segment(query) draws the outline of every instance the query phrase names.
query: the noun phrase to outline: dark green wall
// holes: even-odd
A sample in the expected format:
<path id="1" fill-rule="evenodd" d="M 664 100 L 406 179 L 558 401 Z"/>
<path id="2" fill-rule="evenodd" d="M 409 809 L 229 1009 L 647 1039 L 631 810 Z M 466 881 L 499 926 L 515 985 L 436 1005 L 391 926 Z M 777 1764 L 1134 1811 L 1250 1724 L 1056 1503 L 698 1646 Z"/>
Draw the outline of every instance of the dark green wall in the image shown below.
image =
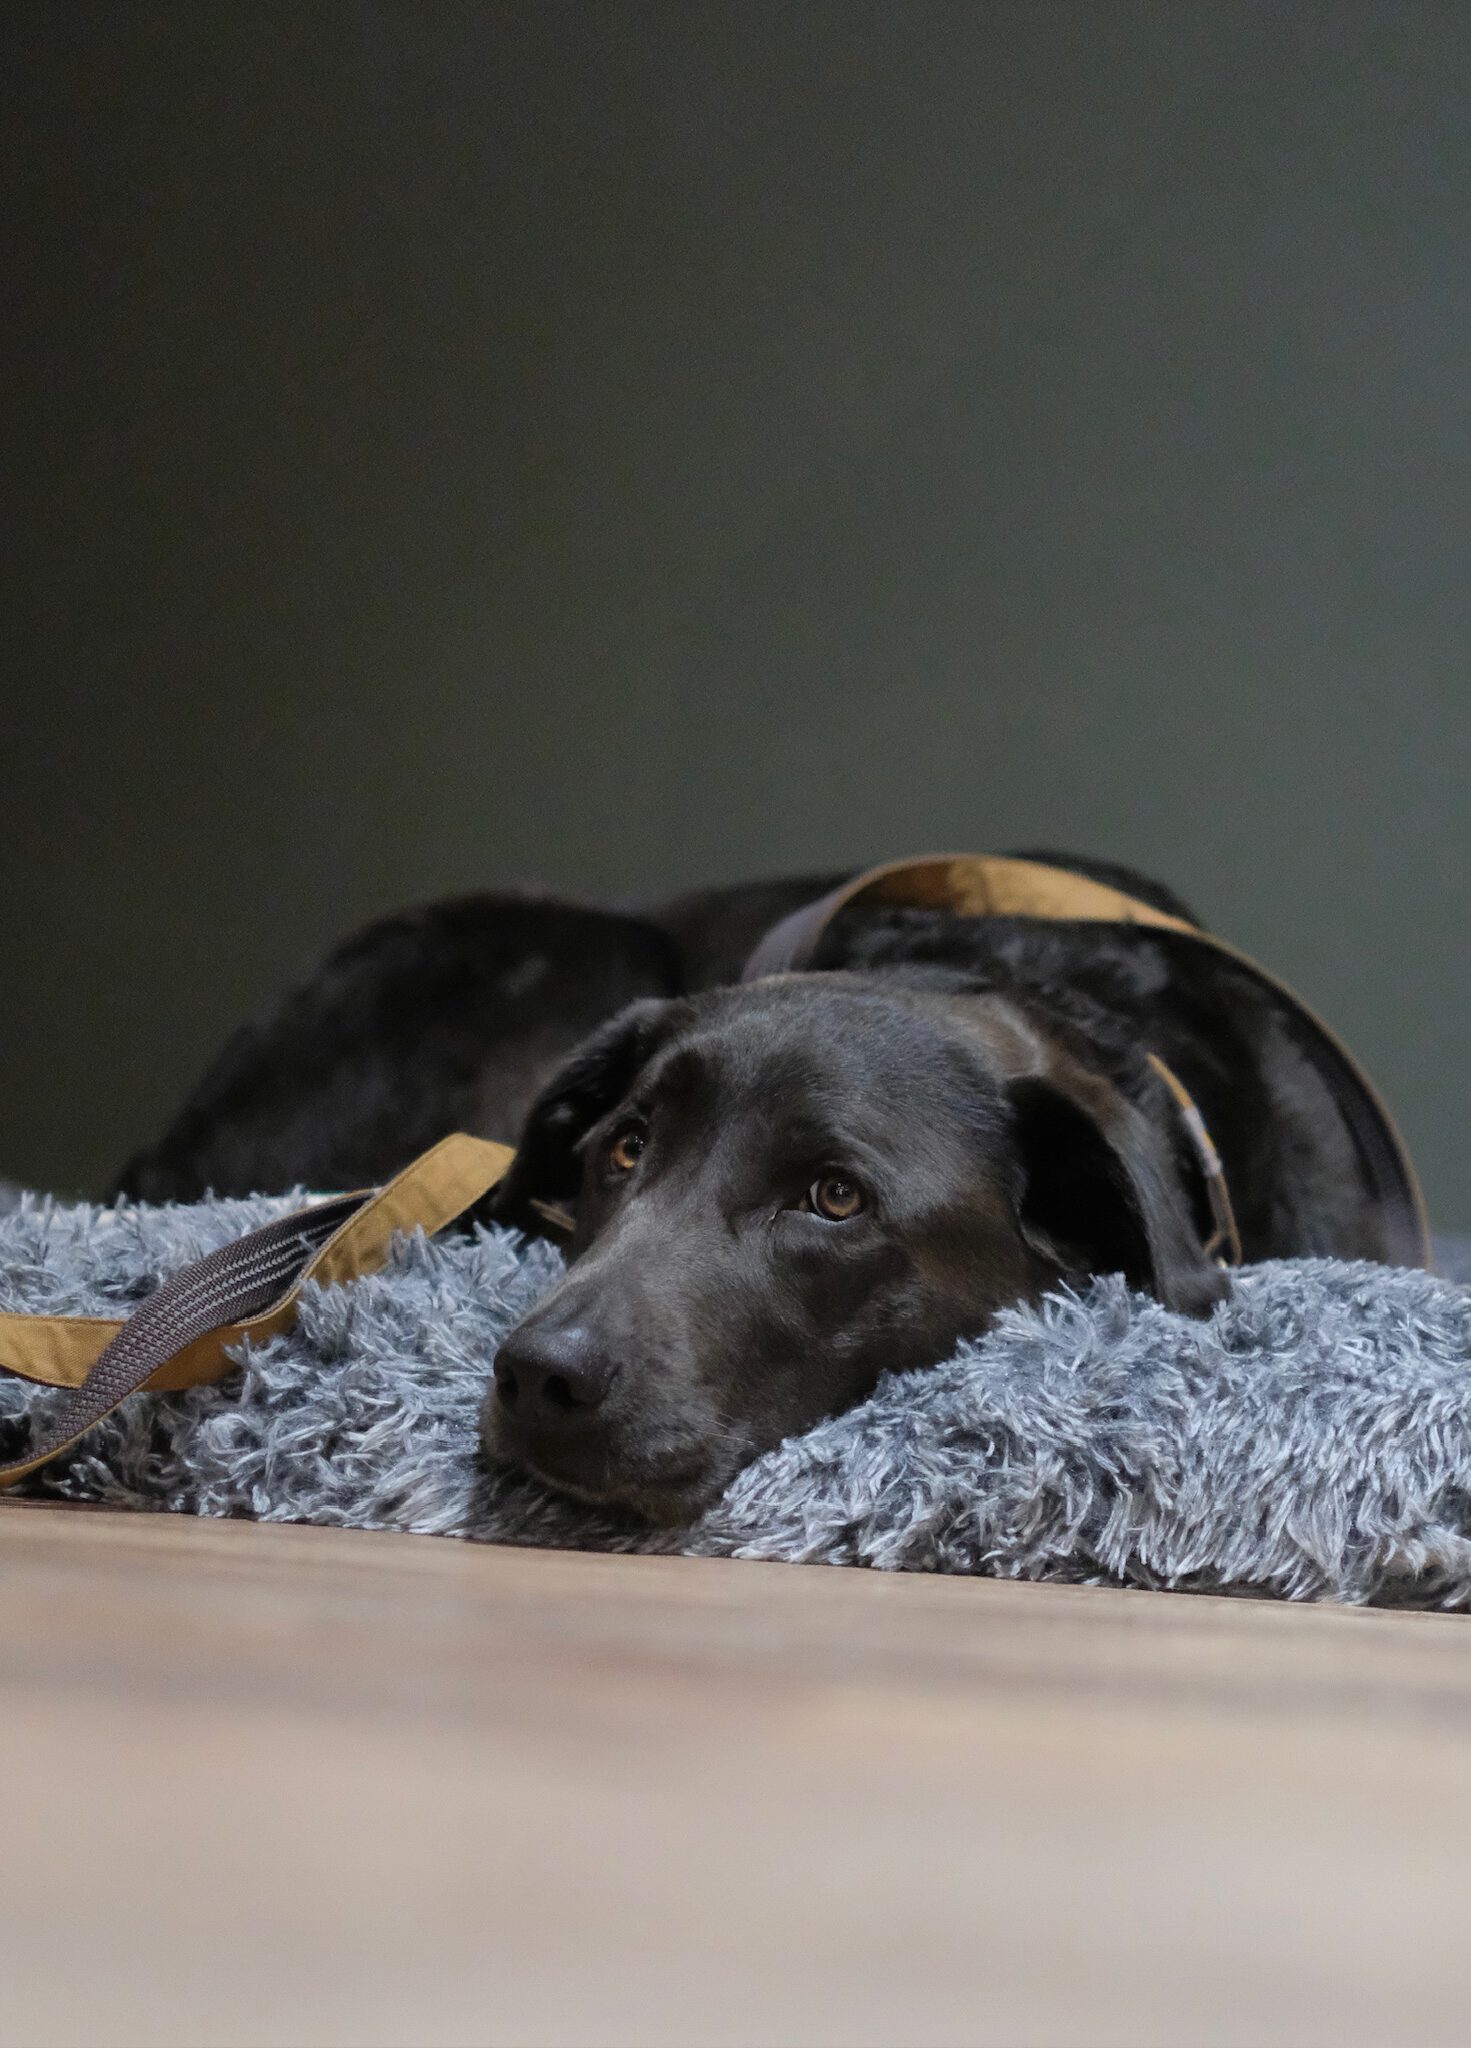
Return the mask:
<path id="1" fill-rule="evenodd" d="M 7 286 L 3 986 L 0 1170 L 63 1188 L 95 1183 L 162 1115 L 241 1012 L 352 922 L 413 897 L 524 878 L 587 893 L 953 845 L 1072 844 L 1156 868 L 1328 1012 L 1373 1067 L 1408 1127 L 1442 1224 L 1471 1226 L 1464 1017 L 1471 1002 L 1465 782 L 1471 747 L 1471 7 L 1462 0 L 1108 0 L 797 5 L 117 4 L 28 4 L 7 13 L 4 192 L 22 247 Z"/>

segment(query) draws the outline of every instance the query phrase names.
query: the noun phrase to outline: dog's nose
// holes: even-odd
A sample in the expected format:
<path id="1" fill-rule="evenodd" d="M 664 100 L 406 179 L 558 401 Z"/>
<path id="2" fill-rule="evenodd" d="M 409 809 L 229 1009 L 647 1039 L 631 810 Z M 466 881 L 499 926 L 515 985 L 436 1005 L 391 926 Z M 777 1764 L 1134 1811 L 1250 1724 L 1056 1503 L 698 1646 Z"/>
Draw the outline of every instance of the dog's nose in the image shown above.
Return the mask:
<path id="1" fill-rule="evenodd" d="M 493 1370 L 498 1401 L 520 1424 L 555 1425 L 567 1423 L 595 1408 L 605 1399 L 617 1369 L 593 1334 L 581 1326 L 543 1331 L 534 1326 L 513 1332 L 497 1351 Z"/>

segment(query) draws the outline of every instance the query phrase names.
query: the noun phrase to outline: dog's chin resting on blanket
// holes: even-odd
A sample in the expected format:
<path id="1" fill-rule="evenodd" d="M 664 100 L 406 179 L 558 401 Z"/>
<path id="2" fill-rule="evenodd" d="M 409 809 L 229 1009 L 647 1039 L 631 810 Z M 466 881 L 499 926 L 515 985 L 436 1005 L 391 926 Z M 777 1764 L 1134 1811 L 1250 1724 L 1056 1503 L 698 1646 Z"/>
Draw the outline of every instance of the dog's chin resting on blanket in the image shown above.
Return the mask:
<path id="1" fill-rule="evenodd" d="M 183 1395 L 133 1398 L 61 1462 L 26 1482 L 32 1492 L 139 1508 L 423 1532 L 521 1544 L 791 1560 L 1288 1597 L 1460 1607 L 1471 1603 L 1471 1291 L 1405 1269 L 1315 1258 L 1249 1267 L 1204 1321 L 1177 1314 L 1111 1276 L 999 1316 L 987 1334 L 934 1367 L 885 1376 L 865 1402 L 758 1457 L 697 1520 L 662 1529 L 578 1504 L 483 1456 L 475 1424 L 499 1340 L 561 1271 L 553 1249 L 495 1228 L 438 1239 L 403 1239 L 383 1272 L 342 1289 L 308 1290 L 295 1330 L 244 1356 L 238 1374 Z M 29 1197 L 0 1221 L 0 1309 L 50 1313 L 125 1313 L 169 1272 L 282 1210 L 281 1199 L 224 1200 L 177 1207 L 65 1208 Z M 0 1441 L 13 1450 L 54 1394 L 0 1378 Z"/>

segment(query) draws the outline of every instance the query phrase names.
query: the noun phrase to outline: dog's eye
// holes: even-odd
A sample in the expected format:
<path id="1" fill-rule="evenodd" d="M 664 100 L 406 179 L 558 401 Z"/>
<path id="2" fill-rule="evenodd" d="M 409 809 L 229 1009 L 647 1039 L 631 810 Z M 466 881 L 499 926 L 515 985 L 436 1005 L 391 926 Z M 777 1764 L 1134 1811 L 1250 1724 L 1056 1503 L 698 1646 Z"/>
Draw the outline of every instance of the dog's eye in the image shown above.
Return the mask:
<path id="1" fill-rule="evenodd" d="M 866 1198 L 863 1190 L 857 1181 L 844 1174 L 833 1173 L 821 1176 L 813 1182 L 803 1199 L 801 1207 L 830 1221 L 840 1222 L 852 1219 L 864 1209 Z"/>
<path id="2" fill-rule="evenodd" d="M 635 1127 L 628 1127 L 614 1136 L 608 1150 L 607 1161 L 609 1168 L 613 1173 L 620 1175 L 630 1173 L 645 1150 L 646 1140 L 643 1131 Z"/>

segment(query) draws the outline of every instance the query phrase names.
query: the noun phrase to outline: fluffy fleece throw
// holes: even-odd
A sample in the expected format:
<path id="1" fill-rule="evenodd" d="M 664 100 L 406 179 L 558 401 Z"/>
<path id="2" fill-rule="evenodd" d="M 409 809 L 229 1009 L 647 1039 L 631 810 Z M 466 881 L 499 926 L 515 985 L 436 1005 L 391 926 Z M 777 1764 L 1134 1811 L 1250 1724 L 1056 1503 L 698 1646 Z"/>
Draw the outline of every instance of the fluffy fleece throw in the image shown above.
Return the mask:
<path id="1" fill-rule="evenodd" d="M 414 1531 L 524 1544 L 730 1556 L 1364 1602 L 1471 1605 L 1471 1290 L 1420 1273 L 1310 1259 L 1242 1271 L 1231 1298 L 1203 1325 L 1175 1316 L 1111 1279 L 1002 1317 L 992 1332 L 931 1369 L 886 1378 L 866 1404 L 763 1456 L 693 1525 L 663 1532 L 573 1504 L 479 1458 L 475 1422 L 499 1338 L 561 1269 L 550 1248 L 488 1231 L 403 1242 L 383 1272 L 344 1289 L 308 1291 L 295 1331 L 247 1355 L 222 1385 L 167 1397 L 136 1396 L 65 1463 L 28 1482 L 36 1492 L 121 1506 Z M 169 1272 L 290 1205 L 267 1199 L 108 1212 L 26 1198 L 0 1221 L 0 1308 L 57 1313 L 124 1312 Z M 10 1451 L 49 1394 L 0 1375 L 0 1442 Z"/>

